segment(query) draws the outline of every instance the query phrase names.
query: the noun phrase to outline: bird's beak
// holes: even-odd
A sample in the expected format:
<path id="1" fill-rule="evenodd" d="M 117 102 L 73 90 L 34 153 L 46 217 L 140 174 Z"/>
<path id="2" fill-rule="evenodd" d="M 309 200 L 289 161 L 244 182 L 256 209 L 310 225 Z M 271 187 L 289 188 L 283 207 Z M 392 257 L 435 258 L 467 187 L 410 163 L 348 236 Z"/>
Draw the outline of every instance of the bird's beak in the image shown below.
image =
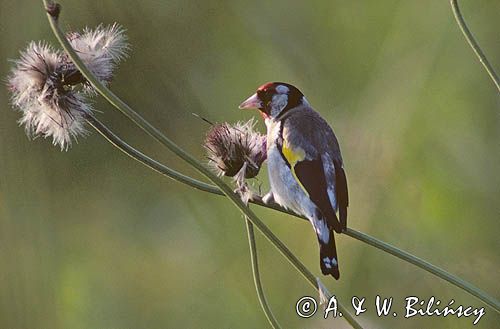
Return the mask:
<path id="1" fill-rule="evenodd" d="M 255 93 L 239 105 L 239 109 L 243 109 L 260 108 L 262 107 L 262 103 L 257 94 L 258 93 Z"/>

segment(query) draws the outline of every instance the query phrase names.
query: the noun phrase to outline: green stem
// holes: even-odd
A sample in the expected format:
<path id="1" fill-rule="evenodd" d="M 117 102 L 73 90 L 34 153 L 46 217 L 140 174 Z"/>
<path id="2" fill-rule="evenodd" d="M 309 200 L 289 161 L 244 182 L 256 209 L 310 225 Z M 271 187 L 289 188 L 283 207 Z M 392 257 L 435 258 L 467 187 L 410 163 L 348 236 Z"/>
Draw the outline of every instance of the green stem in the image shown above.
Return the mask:
<path id="1" fill-rule="evenodd" d="M 386 252 L 412 264 L 413 264 L 462 289 L 481 300 L 499 312 L 500 308 L 500 304 L 499 301 L 480 290 L 468 282 L 452 274 L 413 255 L 391 245 L 376 239 L 366 234 L 348 228 L 346 234 Z"/>
<path id="2" fill-rule="evenodd" d="M 127 155 L 155 171 L 176 181 L 183 183 L 200 190 L 215 194 L 222 195 L 222 192 L 216 186 L 202 182 L 178 172 L 147 156 L 128 144 L 115 134 L 106 126 L 91 114 L 86 114 L 86 121 L 99 133 L 113 145 Z"/>
<path id="3" fill-rule="evenodd" d="M 500 81 L 494 69 L 491 65 L 487 59 L 478 43 L 476 41 L 468 27 L 461 13 L 460 9 L 458 5 L 458 0 L 450 0 L 451 7 L 458 25 L 466 39 L 469 44 L 475 53 L 481 63 L 497 87 L 498 91 L 500 91 Z"/>
<path id="4" fill-rule="evenodd" d="M 260 278 L 260 273 L 258 264 L 257 251 L 254 232 L 253 225 L 249 220 L 245 218 L 245 220 L 247 231 L 251 258 L 252 264 L 252 269 L 254 282 L 258 297 L 262 308 L 269 322 L 274 329 L 282 328 L 281 327 L 274 316 L 268 304 L 265 296 Z"/>
<path id="5" fill-rule="evenodd" d="M 139 127 L 152 137 L 161 143 L 207 178 L 213 182 L 232 202 L 261 232 L 286 258 L 304 277 L 309 278 L 309 282 L 318 290 L 317 283 L 312 274 L 281 241 L 274 234 L 244 203 L 232 190 L 229 186 L 196 159 L 181 148 L 143 118 L 107 88 L 90 72 L 70 45 L 64 34 L 58 25 L 58 16 L 61 8 L 51 1 L 43 0 L 47 13 L 50 25 L 57 38 L 74 63 L 83 75 L 101 95 Z M 346 319 L 353 328 L 362 328 L 356 320 L 344 308 L 343 312 Z M 338 308 L 341 309 L 340 303 Z"/>
<path id="6" fill-rule="evenodd" d="M 396 247 L 362 232 L 349 228 L 344 233 L 344 234 L 390 254 L 405 261 L 409 262 L 434 275 L 468 292 L 490 306 L 498 312 L 500 311 L 500 304 L 496 299 L 464 280 L 432 264 Z M 205 183 L 184 175 L 148 157 L 127 144 L 93 116 L 89 116 L 86 121 L 92 126 L 112 144 L 124 153 L 148 167 L 156 171 L 165 176 L 200 190 L 219 195 L 223 195 L 221 191 L 215 186 Z M 294 216 L 300 219 L 307 220 L 306 218 L 286 210 L 276 204 L 268 205 L 263 203 L 260 197 L 250 201 L 261 206 Z"/>
<path id="7" fill-rule="evenodd" d="M 87 114 L 86 119 L 89 124 L 99 133 L 113 145 L 124 153 L 148 167 L 158 172 L 163 175 L 201 190 L 217 194 L 221 194 L 220 190 L 210 185 L 186 176 L 152 159 L 134 148 L 125 142 L 115 134 L 107 127 L 91 114 Z M 260 230 L 263 234 L 307 280 L 315 289 L 319 289 L 317 281 L 315 277 L 300 261 L 274 234 L 270 229 L 257 218 L 246 205 L 244 215 L 247 216 L 247 210 L 250 215 L 254 216 L 253 220 L 261 224 Z M 339 309 L 348 322 L 355 328 L 362 328 L 344 306 L 339 303 Z M 329 298 L 332 296 L 326 296 Z"/>
<path id="8" fill-rule="evenodd" d="M 159 131 L 147 122 L 107 88 L 87 69 L 65 37 L 58 24 L 56 15 L 47 13 L 51 28 L 59 41 L 72 60 L 85 77 L 94 87 L 104 97 L 119 110 L 130 118 L 135 123 L 148 133 L 190 164 L 215 183 L 219 188 L 198 181 L 191 178 L 182 180 L 180 174 L 171 177 L 196 188 L 220 195 L 226 195 L 252 222 L 266 237 L 296 268 L 317 289 L 317 285 L 314 277 L 265 225 L 254 214 L 232 191 L 230 187 L 225 184 L 216 176 L 192 157 L 167 138 Z M 420 259 L 420 263 L 412 263 L 436 275 L 479 298 L 500 313 L 500 302 L 474 286 L 457 277 L 442 270 L 439 276 L 436 271 L 437 267 Z M 358 231 L 348 229 L 345 234 L 385 251 L 389 247 L 393 249 L 392 254 L 402 259 L 419 259 L 410 254 Z M 263 204 L 262 200 L 258 199 L 254 203 L 297 216 L 303 218 L 281 208 L 275 204 L 268 206 Z M 356 323 L 350 314 L 343 313 L 351 324 Z M 47 9 L 53 1 L 43 0 Z M 161 173 L 168 175 L 170 168 L 164 167 L 169 169 Z M 134 159 L 142 162 L 139 158 Z M 349 321 L 350 317 L 354 322 Z M 121 150 L 128 154 L 126 150 Z"/>

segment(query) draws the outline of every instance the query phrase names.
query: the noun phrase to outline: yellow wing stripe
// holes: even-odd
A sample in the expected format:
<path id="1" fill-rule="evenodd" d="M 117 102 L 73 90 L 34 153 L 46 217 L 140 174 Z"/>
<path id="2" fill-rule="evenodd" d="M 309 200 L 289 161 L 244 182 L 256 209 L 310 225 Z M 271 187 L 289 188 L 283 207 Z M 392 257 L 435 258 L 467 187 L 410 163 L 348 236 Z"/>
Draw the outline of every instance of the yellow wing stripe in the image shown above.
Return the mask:
<path id="1" fill-rule="evenodd" d="M 305 159 L 305 152 L 302 148 L 298 147 L 292 149 L 288 144 L 289 143 L 285 140 L 284 140 L 282 148 L 282 153 L 285 158 L 290 165 L 290 167 L 292 174 L 294 178 L 297 182 L 306 195 L 309 196 L 309 194 L 297 176 L 294 168 L 296 163 Z"/>

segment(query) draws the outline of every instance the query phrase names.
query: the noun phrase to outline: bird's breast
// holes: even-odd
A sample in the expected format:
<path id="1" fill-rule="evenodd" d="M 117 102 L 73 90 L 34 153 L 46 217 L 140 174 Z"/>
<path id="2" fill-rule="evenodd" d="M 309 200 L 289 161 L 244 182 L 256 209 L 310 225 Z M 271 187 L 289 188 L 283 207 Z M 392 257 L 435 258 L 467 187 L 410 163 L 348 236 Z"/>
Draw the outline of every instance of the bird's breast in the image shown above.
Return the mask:
<path id="1" fill-rule="evenodd" d="M 281 130 L 281 122 L 272 120 L 273 119 L 268 118 L 265 122 L 267 130 L 267 147 L 268 151 L 275 145 L 280 136 Z"/>
<path id="2" fill-rule="evenodd" d="M 271 190 L 274 196 L 274 200 L 280 205 L 292 210 L 297 213 L 302 214 L 310 218 L 313 214 L 315 208 L 307 195 L 303 191 L 294 177 L 288 163 L 284 159 L 278 143 L 280 136 L 280 123 L 273 122 L 267 125 L 268 130 L 267 141 L 267 166 Z"/>

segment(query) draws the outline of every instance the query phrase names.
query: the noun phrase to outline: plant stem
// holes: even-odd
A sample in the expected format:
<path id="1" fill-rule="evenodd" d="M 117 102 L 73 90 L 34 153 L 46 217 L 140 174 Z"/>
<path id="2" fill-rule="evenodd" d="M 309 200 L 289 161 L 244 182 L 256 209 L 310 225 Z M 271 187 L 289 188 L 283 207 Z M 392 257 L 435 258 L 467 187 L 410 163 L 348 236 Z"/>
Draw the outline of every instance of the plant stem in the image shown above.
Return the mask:
<path id="1" fill-rule="evenodd" d="M 245 218 L 249 244 L 250 253 L 252 264 L 252 269 L 254 282 L 258 297 L 262 308 L 269 322 L 274 329 L 281 328 L 279 324 L 273 314 L 268 304 L 265 296 L 260 278 L 260 275 L 258 263 L 257 251 L 254 232 L 253 225 L 249 220 Z"/>
<path id="2" fill-rule="evenodd" d="M 494 69 L 491 65 L 487 59 L 478 43 L 476 41 L 468 27 L 461 13 L 460 9 L 458 5 L 458 0 L 450 0 L 450 2 L 456 21 L 460 28 L 467 41 L 475 53 L 481 63 L 495 84 L 499 92 L 500 90 L 500 82 L 499 78 Z"/>
<path id="3" fill-rule="evenodd" d="M 286 258 L 304 277 L 313 279 L 308 281 L 318 290 L 317 284 L 312 274 L 281 241 L 274 234 L 243 202 L 232 190 L 231 188 L 195 158 L 186 152 L 143 118 L 100 82 L 87 68 L 73 49 L 58 24 L 58 16 L 60 12 L 60 8 L 58 5 L 56 12 L 54 10 L 55 3 L 47 0 L 43 0 L 47 13 L 50 25 L 58 40 L 73 62 L 84 76 L 100 94 L 139 127 L 209 179 L 229 198 L 232 202 L 261 232 Z M 343 311 L 345 319 L 355 328 L 362 328 L 344 307 Z M 177 178 L 182 178 L 177 174 Z M 340 303 L 338 308 L 341 309 Z"/>
<path id="4" fill-rule="evenodd" d="M 500 313 L 500 305 L 499 301 L 466 281 L 428 262 L 402 250 L 382 241 L 376 239 L 364 233 L 347 228 L 346 234 L 350 235 L 352 237 L 364 242 L 401 259 L 415 265 L 456 286 L 464 290 L 470 294 L 476 297 Z"/>
<path id="5" fill-rule="evenodd" d="M 369 235 L 348 227 L 344 234 L 410 263 L 464 290 L 482 301 L 500 313 L 500 303 L 494 298 L 468 282 L 414 255 Z M 87 118 L 88 123 L 92 126 L 112 144 L 124 153 L 148 167 L 156 171 L 165 176 L 200 190 L 214 194 L 223 195 L 223 193 L 215 186 L 205 183 L 184 175 L 152 159 L 130 146 L 116 135 L 97 119 L 90 114 Z M 300 219 L 308 221 L 305 217 L 296 214 L 286 210 L 275 204 L 269 205 L 262 202 L 261 198 L 249 202 L 284 213 L 288 214 Z"/>
<path id="6" fill-rule="evenodd" d="M 156 171 L 165 176 L 205 191 L 217 194 L 221 194 L 220 190 L 209 185 L 179 173 L 149 157 L 137 150 L 125 142 L 115 134 L 107 127 L 91 114 L 87 114 L 86 119 L 89 124 L 108 141 L 124 153 L 148 167 Z M 281 241 L 274 234 L 270 229 L 257 218 L 249 208 L 245 207 L 254 218 L 261 225 L 260 230 L 264 235 L 306 279 L 315 289 L 319 289 L 317 281 L 315 277 Z M 353 328 L 362 328 L 344 306 L 339 303 L 338 306 L 343 315 Z M 244 216 L 248 215 L 245 211 Z M 326 296 L 329 298 L 332 296 Z"/>
<path id="7" fill-rule="evenodd" d="M 217 186 L 210 185 L 181 174 L 165 166 L 156 166 L 160 163 L 146 157 L 142 160 L 138 155 L 144 155 L 132 148 L 136 153 L 132 152 L 123 145 L 112 143 L 124 152 L 155 170 L 176 180 L 205 191 L 220 195 L 226 195 L 248 218 L 306 279 L 317 289 L 317 284 L 314 276 L 284 245 L 269 229 L 239 198 L 227 185 L 208 169 L 166 137 L 161 132 L 146 121 L 106 87 L 88 70 L 71 46 L 59 26 L 57 16 L 48 12 L 47 15 L 51 28 L 64 49 L 77 67 L 98 92 L 120 111 L 126 115 L 137 125 L 199 171 L 208 178 L 214 182 Z M 469 283 L 431 264 L 393 246 L 365 234 L 348 228 L 345 234 L 389 253 L 399 258 L 410 262 L 468 292 L 496 310 L 500 313 L 500 302 Z M 302 218 L 305 218 L 284 210 L 275 204 L 267 206 L 258 198 L 254 203 Z M 360 327 L 351 315 L 339 304 L 339 309 L 343 312 L 345 317 L 353 327 Z M 43 1 L 47 9 L 55 3 L 48 0 Z M 176 173 L 171 175 L 168 173 Z"/>
<path id="8" fill-rule="evenodd" d="M 222 195 L 222 192 L 216 186 L 194 179 L 166 166 L 142 153 L 128 144 L 115 134 L 106 126 L 91 114 L 86 114 L 86 121 L 99 133 L 113 145 L 127 155 L 155 171 L 167 177 L 195 188 L 203 191 L 215 194 Z"/>

